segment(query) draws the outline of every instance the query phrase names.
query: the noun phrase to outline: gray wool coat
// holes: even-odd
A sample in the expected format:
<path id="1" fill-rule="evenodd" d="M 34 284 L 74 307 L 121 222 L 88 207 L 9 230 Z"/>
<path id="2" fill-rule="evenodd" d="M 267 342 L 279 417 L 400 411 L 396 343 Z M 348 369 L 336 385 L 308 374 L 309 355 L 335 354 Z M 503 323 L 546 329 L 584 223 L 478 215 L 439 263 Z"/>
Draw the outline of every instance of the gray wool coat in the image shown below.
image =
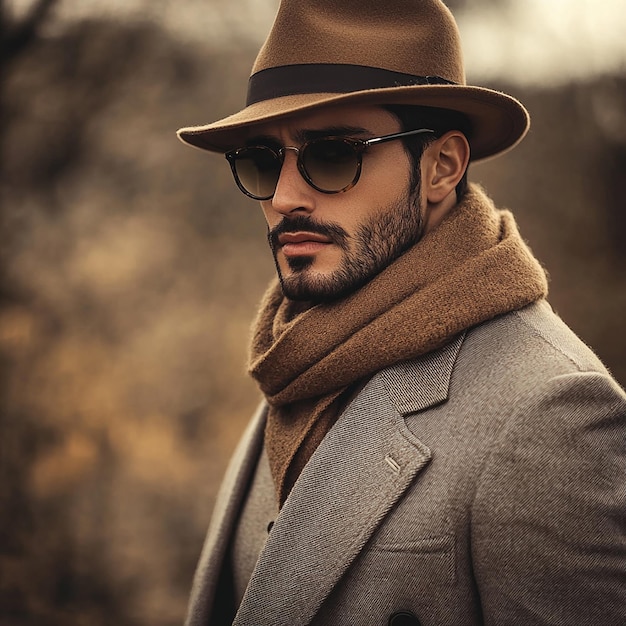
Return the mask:
<path id="1" fill-rule="evenodd" d="M 378 372 L 350 404 L 309 461 L 270 531 L 233 624 L 241 626 L 397 626 L 530 625 L 615 626 L 626 624 L 626 395 L 598 360 L 543 301 L 475 327 L 437 351 Z M 264 408 L 254 418 L 234 457 L 223 484 L 195 578 L 187 626 L 220 626 L 226 622 L 212 616 L 221 601 L 218 585 L 223 574 L 228 544 L 263 442 Z"/>

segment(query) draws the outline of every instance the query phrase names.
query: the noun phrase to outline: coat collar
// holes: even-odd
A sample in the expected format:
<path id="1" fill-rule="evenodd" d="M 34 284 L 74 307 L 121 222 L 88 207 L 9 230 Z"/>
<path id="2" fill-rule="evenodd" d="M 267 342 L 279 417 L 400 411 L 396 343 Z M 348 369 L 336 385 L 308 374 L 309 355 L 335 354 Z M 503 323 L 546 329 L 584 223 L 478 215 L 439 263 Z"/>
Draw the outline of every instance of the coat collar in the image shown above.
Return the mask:
<path id="1" fill-rule="evenodd" d="M 282 508 L 262 552 L 233 625 L 255 624 L 259 626 L 292 626 L 310 623 L 324 601 L 390 510 L 430 460 L 431 452 L 406 426 L 403 416 L 441 403 L 447 398 L 453 366 L 463 340 L 462 335 L 450 344 L 424 357 L 383 370 L 374 377 L 353 401 L 312 456 Z"/>
<path id="2" fill-rule="evenodd" d="M 400 363 L 384 370 L 378 374 L 388 394 L 396 409 L 401 415 L 405 416 L 441 403 L 447 400 L 453 368 L 466 334 L 464 331 L 452 341 L 439 349 L 407 362 Z"/>

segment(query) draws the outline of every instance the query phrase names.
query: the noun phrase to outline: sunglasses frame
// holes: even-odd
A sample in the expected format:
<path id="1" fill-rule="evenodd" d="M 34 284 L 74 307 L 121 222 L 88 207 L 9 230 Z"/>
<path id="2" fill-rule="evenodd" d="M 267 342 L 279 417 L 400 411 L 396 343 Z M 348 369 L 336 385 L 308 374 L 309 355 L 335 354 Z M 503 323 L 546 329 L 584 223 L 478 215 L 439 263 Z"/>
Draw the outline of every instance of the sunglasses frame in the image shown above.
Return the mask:
<path id="1" fill-rule="evenodd" d="M 233 176 L 238 187 L 246 196 L 258 201 L 265 201 L 273 198 L 276 188 L 269 196 L 259 196 L 247 190 L 239 178 L 236 163 L 239 156 L 251 149 L 264 149 L 272 152 L 280 164 L 279 177 L 284 163 L 285 151 L 290 150 L 295 151 L 297 155 L 297 167 L 304 180 L 314 189 L 325 194 L 335 194 L 345 192 L 355 186 L 361 177 L 363 154 L 367 148 L 383 143 L 413 135 L 436 132 L 431 129 L 422 128 L 408 131 L 404 131 L 363 140 L 349 137 L 335 136 L 316 138 L 306 142 L 299 148 L 291 146 L 282 147 L 277 150 L 265 145 L 251 145 L 228 151 L 224 155 L 229 163 Z M 310 145 L 329 140 L 338 140 L 350 145 L 354 151 L 357 159 L 356 171 L 352 181 L 344 187 L 338 190 L 326 190 L 315 184 L 306 170 L 302 156 Z"/>

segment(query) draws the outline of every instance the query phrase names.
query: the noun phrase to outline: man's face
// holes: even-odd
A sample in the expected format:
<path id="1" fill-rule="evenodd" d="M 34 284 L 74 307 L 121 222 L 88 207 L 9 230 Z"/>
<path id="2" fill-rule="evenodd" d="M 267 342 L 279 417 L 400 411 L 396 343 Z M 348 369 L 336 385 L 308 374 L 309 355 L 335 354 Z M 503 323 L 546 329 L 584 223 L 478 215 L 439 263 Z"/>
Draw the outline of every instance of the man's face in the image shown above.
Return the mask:
<path id="1" fill-rule="evenodd" d="M 419 189 L 411 189 L 411 163 L 400 139 L 368 148 L 363 155 L 362 173 L 356 185 L 346 192 L 327 194 L 317 191 L 304 180 L 297 167 L 297 154 L 288 149 L 273 199 L 260 202 L 268 225 L 268 236 L 284 293 L 289 299 L 316 302 L 328 302 L 347 295 L 361 287 L 419 239 L 422 233 Z M 342 107 L 309 114 L 257 128 L 250 143 L 300 147 L 311 136 L 342 136 L 364 139 L 402 131 L 396 117 L 381 109 L 372 107 Z"/>

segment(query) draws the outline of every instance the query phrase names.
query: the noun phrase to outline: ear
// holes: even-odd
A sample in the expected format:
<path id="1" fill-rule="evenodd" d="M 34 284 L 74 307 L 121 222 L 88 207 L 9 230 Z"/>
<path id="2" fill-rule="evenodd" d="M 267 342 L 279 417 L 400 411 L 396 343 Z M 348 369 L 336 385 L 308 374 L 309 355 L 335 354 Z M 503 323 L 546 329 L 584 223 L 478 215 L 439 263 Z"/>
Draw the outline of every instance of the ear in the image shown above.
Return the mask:
<path id="1" fill-rule="evenodd" d="M 430 145 L 425 152 L 422 162 L 424 169 L 422 173 L 422 188 L 426 201 L 431 204 L 439 204 L 455 192 L 455 187 L 463 176 L 468 166 L 470 155 L 470 148 L 467 139 L 463 133 L 454 130 L 446 133 Z"/>

